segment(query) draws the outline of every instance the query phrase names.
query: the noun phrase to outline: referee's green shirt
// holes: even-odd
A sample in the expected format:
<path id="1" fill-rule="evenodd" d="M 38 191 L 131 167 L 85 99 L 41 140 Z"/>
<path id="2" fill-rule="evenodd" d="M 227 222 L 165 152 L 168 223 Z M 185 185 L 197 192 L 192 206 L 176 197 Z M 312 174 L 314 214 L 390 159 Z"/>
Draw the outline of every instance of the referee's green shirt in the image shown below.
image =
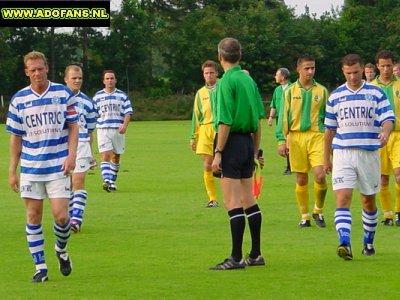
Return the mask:
<path id="1" fill-rule="evenodd" d="M 256 84 L 252 78 L 241 70 L 241 66 L 234 66 L 225 72 L 223 76 L 218 82 L 216 93 L 216 112 L 215 125 L 217 128 L 219 124 L 224 124 L 230 126 L 230 131 L 233 132 L 252 133 L 257 131 L 260 118 L 265 118 L 265 113 L 261 98 Z"/>

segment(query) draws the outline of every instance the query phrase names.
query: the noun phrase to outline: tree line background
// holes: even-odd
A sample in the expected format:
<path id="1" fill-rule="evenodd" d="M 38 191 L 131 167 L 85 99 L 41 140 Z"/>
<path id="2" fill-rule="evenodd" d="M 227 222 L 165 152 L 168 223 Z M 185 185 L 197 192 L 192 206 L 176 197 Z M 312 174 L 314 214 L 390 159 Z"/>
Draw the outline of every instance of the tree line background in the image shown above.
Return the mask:
<path id="1" fill-rule="evenodd" d="M 130 93 L 137 111 L 136 119 L 182 119 L 190 117 L 193 94 L 203 83 L 200 65 L 207 59 L 217 60 L 217 45 L 220 39 L 227 36 L 236 37 L 243 45 L 242 67 L 248 69 L 258 84 L 261 93 L 268 99 L 275 87 L 274 76 L 276 69 L 283 66 L 292 70 L 292 80 L 296 80 L 295 65 L 298 56 L 305 53 L 315 56 L 317 64 L 316 80 L 332 89 L 343 81 L 340 69 L 340 59 L 349 52 L 360 54 L 366 62 L 373 62 L 378 50 L 389 49 L 400 55 L 400 0 L 346 0 L 343 9 L 339 11 L 331 10 L 318 18 L 307 10 L 301 16 L 295 16 L 293 9 L 289 9 L 282 0 L 166 0 L 123 0 L 121 10 L 113 13 L 110 30 L 100 30 L 93 28 L 75 27 L 71 33 L 51 27 L 25 28 L 0 28 L 0 93 L 8 99 L 17 90 L 27 85 L 28 81 L 23 69 L 22 56 L 32 50 L 42 51 L 48 57 L 50 70 L 49 79 L 62 83 L 65 66 L 73 62 L 82 64 L 84 72 L 84 91 L 90 96 L 103 87 L 101 78 L 102 70 L 111 68 L 117 72 L 118 87 Z"/>

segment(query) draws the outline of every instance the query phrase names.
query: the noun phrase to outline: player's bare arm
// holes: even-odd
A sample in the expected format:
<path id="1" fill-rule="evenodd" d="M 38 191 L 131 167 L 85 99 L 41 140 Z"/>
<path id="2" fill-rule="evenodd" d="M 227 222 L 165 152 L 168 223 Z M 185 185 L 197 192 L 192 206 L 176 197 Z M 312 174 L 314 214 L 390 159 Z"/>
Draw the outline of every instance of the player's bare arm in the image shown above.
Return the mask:
<path id="1" fill-rule="evenodd" d="M 390 119 L 390 121 L 387 121 L 382 124 L 382 129 L 380 135 L 379 133 L 380 144 L 381 142 L 381 147 L 383 147 L 387 144 L 388 140 L 390 134 L 393 129 L 393 123 Z"/>
<path id="2" fill-rule="evenodd" d="M 336 133 L 336 130 L 326 129 L 324 135 L 324 170 L 326 174 L 329 174 L 332 170 L 331 153 L 332 155 L 332 141 Z"/>
<path id="3" fill-rule="evenodd" d="M 126 131 L 129 123 L 130 123 L 131 118 L 131 114 L 126 114 L 128 115 L 125 115 L 123 124 L 121 124 L 118 130 L 119 133 L 121 134 L 125 134 Z"/>
<path id="4" fill-rule="evenodd" d="M 64 174 L 69 174 L 75 169 L 77 150 L 79 131 L 78 123 L 68 123 L 69 132 L 68 137 L 68 155 L 65 160 L 62 169 L 64 172 Z"/>
<path id="5" fill-rule="evenodd" d="M 17 173 L 18 161 L 19 163 L 22 147 L 22 137 L 18 136 L 12 134 L 10 137 L 10 157 L 9 170 L 8 181 L 11 188 L 14 192 L 18 192 L 19 190 L 19 177 Z"/>

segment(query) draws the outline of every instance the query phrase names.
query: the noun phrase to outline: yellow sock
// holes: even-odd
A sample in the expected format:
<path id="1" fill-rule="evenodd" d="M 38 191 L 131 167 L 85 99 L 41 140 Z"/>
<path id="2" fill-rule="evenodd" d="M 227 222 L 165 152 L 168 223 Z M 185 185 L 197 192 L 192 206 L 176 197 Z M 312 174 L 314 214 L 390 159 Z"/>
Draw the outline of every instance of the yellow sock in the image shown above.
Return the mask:
<path id="1" fill-rule="evenodd" d="M 396 198 L 395 211 L 396 213 L 400 212 L 400 184 L 395 183 L 397 184 L 395 186 L 396 194 Z"/>
<path id="2" fill-rule="evenodd" d="M 381 208 L 384 214 L 384 218 L 388 218 L 393 219 L 393 215 L 391 201 L 391 196 L 388 185 L 384 186 L 382 184 L 380 194 L 380 198 Z"/>
<path id="3" fill-rule="evenodd" d="M 300 213 L 302 217 L 302 220 L 310 220 L 310 217 L 308 211 L 308 185 L 301 186 L 297 184 L 296 185 L 295 192 L 298 205 Z"/>
<path id="4" fill-rule="evenodd" d="M 213 176 L 212 171 L 204 171 L 203 175 L 205 187 L 210 201 L 212 200 L 216 200 L 216 189 Z"/>
<path id="5" fill-rule="evenodd" d="M 314 191 L 315 203 L 313 211 L 313 213 L 318 214 L 322 214 L 324 206 L 326 194 L 327 192 L 327 185 L 326 183 L 322 184 L 318 184 L 317 182 L 314 182 Z"/>

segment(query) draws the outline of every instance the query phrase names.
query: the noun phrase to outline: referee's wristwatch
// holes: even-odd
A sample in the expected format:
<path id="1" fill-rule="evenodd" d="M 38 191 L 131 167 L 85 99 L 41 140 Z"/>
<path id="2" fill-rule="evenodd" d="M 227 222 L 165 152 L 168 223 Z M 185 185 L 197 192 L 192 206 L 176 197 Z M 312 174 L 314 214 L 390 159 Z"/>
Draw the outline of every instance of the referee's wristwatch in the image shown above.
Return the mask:
<path id="1" fill-rule="evenodd" d="M 221 155 L 222 152 L 223 151 L 217 148 L 215 148 L 214 153 L 215 154 L 220 153 Z"/>

